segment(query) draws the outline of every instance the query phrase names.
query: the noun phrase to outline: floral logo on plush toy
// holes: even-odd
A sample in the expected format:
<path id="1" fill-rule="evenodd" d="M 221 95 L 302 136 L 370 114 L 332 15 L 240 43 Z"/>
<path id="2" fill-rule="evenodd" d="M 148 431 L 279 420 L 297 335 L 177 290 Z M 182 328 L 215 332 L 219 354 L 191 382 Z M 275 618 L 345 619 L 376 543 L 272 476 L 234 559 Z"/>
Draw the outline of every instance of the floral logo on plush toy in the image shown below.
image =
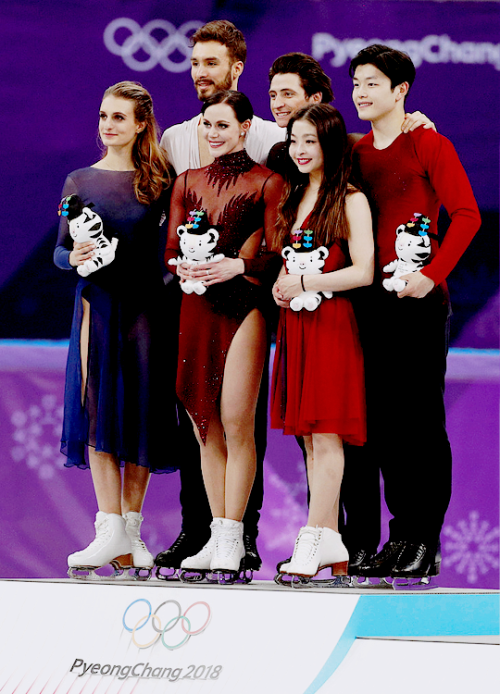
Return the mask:
<path id="1" fill-rule="evenodd" d="M 77 267 L 77 271 L 80 276 L 84 277 L 110 264 L 115 259 L 115 251 L 119 240 L 115 236 L 110 242 L 103 233 L 103 222 L 99 215 L 92 211 L 93 203 L 85 205 L 78 195 L 73 194 L 65 197 L 59 205 L 58 214 L 67 219 L 69 232 L 73 240 L 80 243 L 85 242 L 93 242 L 95 246 L 93 257 Z"/>
<path id="2" fill-rule="evenodd" d="M 437 236 L 428 232 L 431 220 L 420 213 L 415 213 L 408 223 L 400 225 L 396 231 L 395 251 L 398 257 L 383 268 L 383 272 L 392 273 L 392 277 L 383 280 L 382 284 L 387 291 L 402 291 L 406 285 L 405 281 L 400 278 L 404 275 L 419 271 L 429 262 L 431 253 L 431 237 Z"/>
<path id="3" fill-rule="evenodd" d="M 286 266 L 288 274 L 297 275 L 305 275 L 322 274 L 322 270 L 329 252 L 325 245 L 313 250 L 313 231 L 300 229 L 292 232 L 291 238 L 292 242 L 292 246 L 287 246 L 282 250 L 282 255 L 286 262 Z M 313 311 L 320 305 L 323 296 L 330 299 L 334 293 L 330 291 L 319 292 L 313 291 L 304 291 L 290 301 L 290 308 L 295 311 L 299 311 L 305 308 L 306 310 Z"/>
<path id="4" fill-rule="evenodd" d="M 206 212 L 202 210 L 193 210 L 189 214 L 186 222 L 178 227 L 177 231 L 180 241 L 180 249 L 182 253 L 178 258 L 170 259 L 167 264 L 176 266 L 184 263 L 195 265 L 208 262 L 213 263 L 219 262 L 224 258 L 224 254 L 213 254 L 219 238 L 219 231 L 209 223 Z M 202 280 L 186 280 L 181 283 L 181 290 L 188 294 L 195 293 L 200 295 L 206 292 L 207 288 Z"/>

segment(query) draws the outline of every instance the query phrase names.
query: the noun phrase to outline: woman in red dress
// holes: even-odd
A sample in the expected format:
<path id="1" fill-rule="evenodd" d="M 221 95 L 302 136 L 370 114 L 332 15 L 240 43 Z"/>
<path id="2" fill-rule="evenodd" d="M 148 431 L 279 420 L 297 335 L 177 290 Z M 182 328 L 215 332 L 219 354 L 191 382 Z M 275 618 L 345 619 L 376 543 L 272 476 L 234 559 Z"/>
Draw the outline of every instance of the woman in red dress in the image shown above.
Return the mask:
<path id="1" fill-rule="evenodd" d="M 290 121 L 288 128 L 289 154 L 297 168 L 286 184 L 278 219 L 277 245 L 286 262 L 273 288 L 273 295 L 281 311 L 272 383 L 271 423 L 273 428 L 283 428 L 284 433 L 303 437 L 306 452 L 310 502 L 307 525 L 299 530 L 292 558 L 280 566 L 280 574 L 311 577 L 324 567 L 332 567 L 332 575 L 347 574 L 348 553 L 338 532 L 339 496 L 344 464 L 343 444 L 363 445 L 366 435 L 363 363 L 357 328 L 350 300 L 343 292 L 372 283 L 374 250 L 370 211 L 366 197 L 349 183 L 350 167 L 345 126 L 340 113 L 331 106 L 320 104 L 301 109 Z"/>
<path id="2" fill-rule="evenodd" d="M 183 560 L 181 570 L 202 573 L 209 571 L 238 572 L 244 555 L 242 520 L 255 477 L 256 461 L 254 422 L 257 399 L 267 346 L 265 322 L 261 311 L 262 291 L 259 280 L 274 262 L 278 274 L 280 257 L 275 253 L 262 253 L 263 240 L 269 249 L 274 239 L 278 205 L 283 183 L 281 177 L 251 160 L 244 149 L 245 137 L 251 125 L 253 110 L 246 96 L 237 91 L 217 92 L 202 107 L 204 133 L 215 161 L 207 167 L 182 173 L 175 182 L 172 196 L 166 262 L 173 261 L 182 283 L 202 282 L 206 291 L 184 293 L 181 306 L 177 390 L 179 398 L 191 417 L 200 447 L 203 477 L 213 517 L 210 540 L 198 554 Z M 194 239 L 191 250 L 202 245 L 213 260 L 196 265 L 188 264 L 178 257 L 190 252 L 181 237 L 187 231 Z"/>

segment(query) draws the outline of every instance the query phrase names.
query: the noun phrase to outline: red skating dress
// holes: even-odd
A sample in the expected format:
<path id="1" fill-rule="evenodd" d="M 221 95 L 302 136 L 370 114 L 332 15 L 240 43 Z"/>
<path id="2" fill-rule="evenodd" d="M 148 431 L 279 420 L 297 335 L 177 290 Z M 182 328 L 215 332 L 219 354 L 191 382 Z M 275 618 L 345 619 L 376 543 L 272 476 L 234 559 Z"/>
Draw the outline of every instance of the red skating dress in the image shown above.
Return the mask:
<path id="1" fill-rule="evenodd" d="M 330 299 L 323 298 L 318 308 L 313 311 L 303 309 L 297 312 L 290 309 L 281 309 L 272 379 L 271 400 L 271 428 L 282 428 L 285 434 L 301 436 L 317 433 L 336 433 L 348 444 L 361 445 L 366 441 L 366 422 L 363 360 L 356 321 L 350 299 L 339 291 Z M 330 272 L 343 268 L 347 263 L 347 242 L 338 240 L 330 247 L 322 273 Z"/>
<path id="2" fill-rule="evenodd" d="M 255 308 L 259 308 L 264 297 L 262 287 L 246 277 L 261 277 L 275 268 L 274 280 L 278 273 L 280 265 L 279 255 L 270 252 L 262 253 L 262 242 L 265 236 L 267 248 L 271 247 L 283 182 L 279 175 L 255 163 L 244 150 L 219 157 L 210 165 L 201 169 L 186 171 L 177 178 L 173 188 L 165 262 L 180 255 L 177 227 L 185 223 L 190 212 L 196 209 L 205 211 L 211 224 L 217 226 L 219 238 L 213 254 L 223 253 L 227 257 L 236 258 L 241 254 L 245 259 L 246 276 L 240 275 L 228 281 L 209 286 L 204 294 L 183 294 L 180 315 L 178 367 L 176 389 L 180 400 L 195 422 L 204 443 L 209 425 L 221 392 L 226 357 L 233 338 L 246 316 Z"/>

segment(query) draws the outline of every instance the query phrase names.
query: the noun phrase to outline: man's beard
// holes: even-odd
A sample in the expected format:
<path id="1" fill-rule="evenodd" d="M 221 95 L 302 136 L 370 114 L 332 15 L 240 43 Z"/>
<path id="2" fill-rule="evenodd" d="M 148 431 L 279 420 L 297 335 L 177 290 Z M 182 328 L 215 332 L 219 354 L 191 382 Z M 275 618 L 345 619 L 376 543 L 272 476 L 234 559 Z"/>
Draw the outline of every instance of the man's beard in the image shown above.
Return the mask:
<path id="1" fill-rule="evenodd" d="M 214 83 L 212 87 L 213 90 L 210 94 L 206 93 L 201 93 L 196 85 L 195 85 L 197 92 L 198 100 L 205 101 L 211 96 L 217 92 L 222 91 L 230 90 L 233 82 L 232 77 L 230 69 L 226 74 L 226 75 L 222 82 Z"/>

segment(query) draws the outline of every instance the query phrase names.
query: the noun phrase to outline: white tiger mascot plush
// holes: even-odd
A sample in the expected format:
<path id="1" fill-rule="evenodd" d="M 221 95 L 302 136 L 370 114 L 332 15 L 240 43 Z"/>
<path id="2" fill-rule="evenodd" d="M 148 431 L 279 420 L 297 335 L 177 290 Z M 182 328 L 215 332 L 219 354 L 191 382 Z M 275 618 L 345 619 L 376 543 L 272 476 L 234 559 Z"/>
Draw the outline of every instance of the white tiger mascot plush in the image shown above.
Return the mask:
<path id="1" fill-rule="evenodd" d="M 285 260 L 288 274 L 297 275 L 312 275 L 321 274 L 325 261 L 329 254 L 328 249 L 324 246 L 311 250 L 312 246 L 312 232 L 308 230 L 304 231 L 299 230 L 292 233 L 293 247 L 287 245 L 282 251 L 282 256 Z M 309 311 L 313 311 L 320 305 L 323 296 L 330 299 L 334 293 L 330 291 L 319 292 L 313 291 L 304 291 L 290 301 L 290 308 L 295 311 L 299 311 L 304 308 Z"/>
<path id="2" fill-rule="evenodd" d="M 92 241 L 96 247 L 92 258 L 87 260 L 81 265 L 77 266 L 77 271 L 80 276 L 84 277 L 110 264 L 115 259 L 115 251 L 119 240 L 115 236 L 110 242 L 103 232 L 103 222 L 99 215 L 91 210 L 92 203 L 86 206 L 78 195 L 74 194 L 64 197 L 59 206 L 59 215 L 67 218 L 70 235 L 73 240 L 80 243 Z"/>
<path id="3" fill-rule="evenodd" d="M 383 267 L 383 272 L 392 273 L 392 277 L 382 280 L 383 287 L 388 291 L 402 291 L 406 285 L 406 281 L 399 279 L 404 275 L 421 270 L 429 261 L 431 253 L 431 243 L 429 231 L 430 219 L 417 212 L 406 225 L 402 224 L 396 230 L 395 250 L 398 257 L 394 261 Z"/>
<path id="4" fill-rule="evenodd" d="M 169 265 L 178 265 L 182 263 L 187 263 L 193 265 L 209 262 L 213 263 L 218 262 L 224 258 L 224 254 L 212 254 L 219 238 L 219 231 L 209 224 L 205 211 L 190 211 L 186 224 L 180 225 L 177 229 L 182 255 L 177 258 L 168 260 Z M 201 295 L 206 292 L 207 288 L 202 280 L 184 280 L 180 285 L 183 292 L 187 294 L 195 293 Z"/>

